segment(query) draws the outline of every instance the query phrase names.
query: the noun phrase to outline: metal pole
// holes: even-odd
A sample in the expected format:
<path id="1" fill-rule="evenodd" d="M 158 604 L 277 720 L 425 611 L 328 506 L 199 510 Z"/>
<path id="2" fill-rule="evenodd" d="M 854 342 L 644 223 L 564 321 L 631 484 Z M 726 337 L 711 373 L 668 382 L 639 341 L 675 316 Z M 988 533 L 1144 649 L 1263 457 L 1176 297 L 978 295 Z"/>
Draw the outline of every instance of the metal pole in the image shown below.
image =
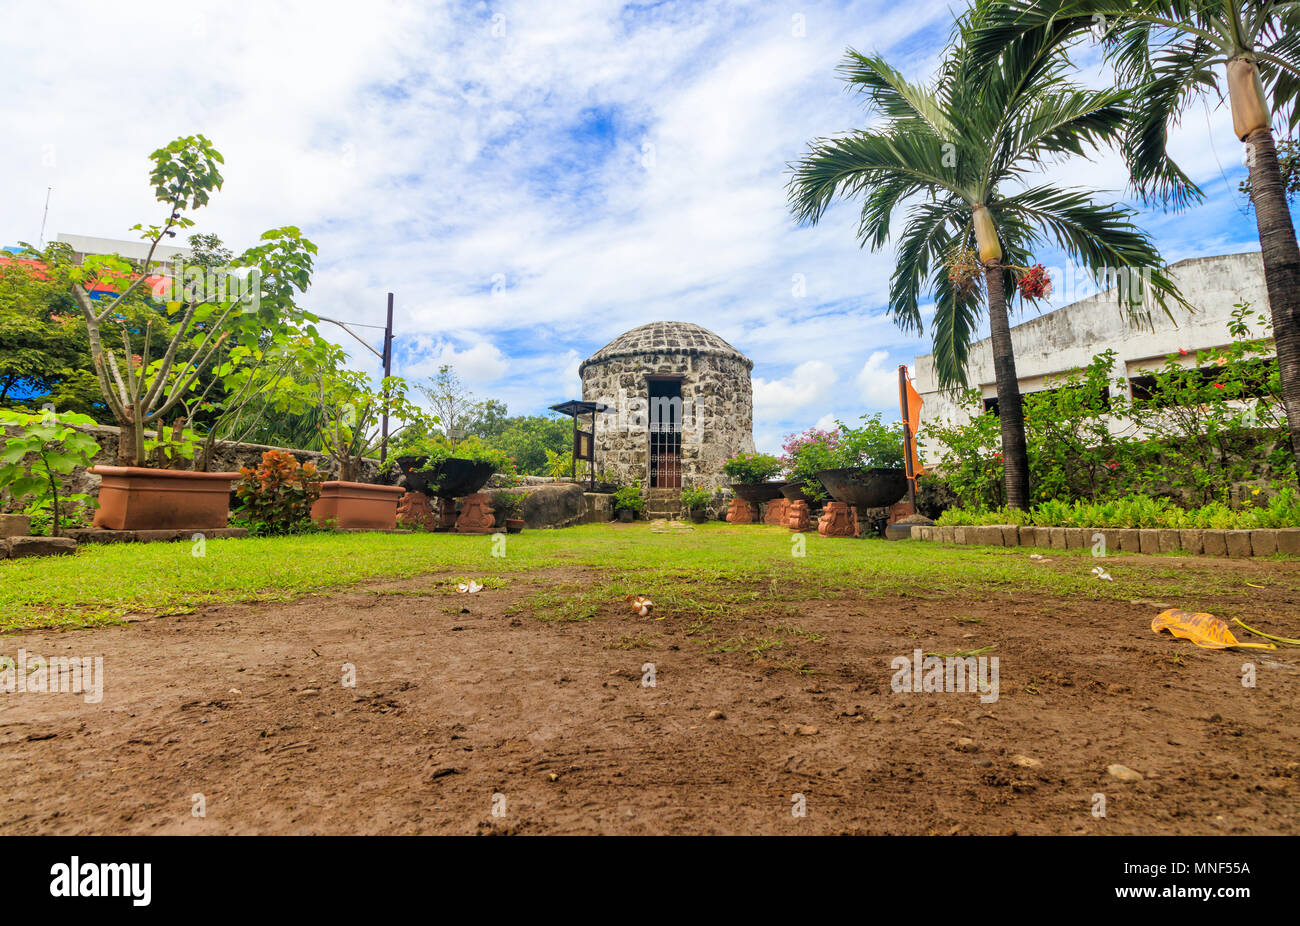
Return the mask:
<path id="1" fill-rule="evenodd" d="M 382 361 L 383 359 L 383 373 L 385 382 L 383 390 L 384 404 L 382 422 L 380 461 L 382 465 L 386 461 L 389 427 L 388 402 L 388 387 L 387 380 L 391 375 L 392 363 L 393 313 L 394 295 L 390 291 L 387 295 L 387 310 Z"/>

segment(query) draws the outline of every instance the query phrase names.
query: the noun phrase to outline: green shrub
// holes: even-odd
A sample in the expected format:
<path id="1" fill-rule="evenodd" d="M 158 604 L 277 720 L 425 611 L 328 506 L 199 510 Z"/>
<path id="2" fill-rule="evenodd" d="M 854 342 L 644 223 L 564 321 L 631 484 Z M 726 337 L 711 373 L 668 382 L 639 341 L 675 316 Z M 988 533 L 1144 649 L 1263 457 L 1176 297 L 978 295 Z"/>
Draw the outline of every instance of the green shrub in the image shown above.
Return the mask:
<path id="1" fill-rule="evenodd" d="M 499 519 L 509 518 L 516 519 L 521 516 L 528 493 L 497 491 L 492 494 L 492 507 Z"/>
<path id="2" fill-rule="evenodd" d="M 59 536 L 64 530 L 84 528 L 91 526 L 93 514 L 89 496 L 73 496 L 60 499 L 58 532 L 54 530 L 53 499 L 47 496 L 29 505 L 23 512 L 30 518 L 29 534 L 33 536 Z"/>
<path id="3" fill-rule="evenodd" d="M 17 433 L 6 438 L 0 453 L 0 488 L 13 502 L 32 497 L 38 516 L 43 505 L 49 505 L 49 523 L 52 533 L 58 535 L 65 522 L 65 511 L 60 507 L 69 503 L 85 507 L 94 503 L 87 494 L 63 495 L 59 477 L 70 474 L 79 466 L 89 466 L 100 448 L 95 439 L 77 428 L 95 425 L 95 421 L 88 416 L 72 413 L 58 415 L 53 412 L 29 413 L 0 409 L 0 436 L 4 435 L 4 428 L 13 428 Z"/>
<path id="4" fill-rule="evenodd" d="M 681 492 L 680 500 L 684 508 L 690 511 L 705 508 L 713 498 L 713 493 L 702 487 L 685 487 Z"/>
<path id="5" fill-rule="evenodd" d="M 852 428 L 838 421 L 839 438 L 835 454 L 836 468 L 899 468 L 903 466 L 904 442 L 902 422 L 885 423 L 881 421 L 881 413 L 861 416 L 862 424 Z"/>
<path id="6" fill-rule="evenodd" d="M 646 502 L 639 482 L 630 485 L 618 488 L 615 492 L 613 498 L 613 506 L 616 511 L 626 509 L 638 514 L 644 513 Z"/>
<path id="7" fill-rule="evenodd" d="M 1243 483 L 1290 485 L 1296 481 L 1296 463 L 1289 441 L 1267 317 L 1239 303 L 1227 328 L 1233 343 L 1223 348 L 1170 355 L 1159 369 L 1139 371 L 1147 378 L 1136 398 L 1130 399 L 1126 382 L 1110 379 L 1116 356 L 1110 350 L 1097 355 L 1088 366 L 1054 379 L 1047 390 L 1024 395 L 1023 403 L 1032 496 L 1037 501 L 1104 501 L 1135 497 L 1163 498 L 1189 508 L 1231 503 L 1235 488 Z M 928 425 L 922 438 L 945 445 L 941 471 L 964 508 L 992 511 L 1005 503 L 999 417 L 985 412 L 979 390 L 968 390 L 961 400 L 971 419 L 962 425 Z M 1123 517 L 1140 521 L 1145 515 L 1130 506 Z"/>
<path id="8" fill-rule="evenodd" d="M 753 484 L 767 482 L 783 471 L 784 463 L 778 458 L 768 454 L 742 452 L 726 460 L 723 465 L 723 472 L 735 483 Z"/>
<path id="9" fill-rule="evenodd" d="M 1300 527 L 1300 493 L 1285 488 L 1261 506 L 1249 502 L 1236 510 L 1217 500 L 1195 508 L 1180 508 L 1167 499 L 1136 495 L 1101 502 L 1046 500 L 1026 512 L 1007 508 L 983 509 L 948 509 L 935 522 L 944 526 L 1004 524 L 1027 524 L 1049 527 L 1136 529 L 1145 528 L 1222 530 Z"/>
<path id="10" fill-rule="evenodd" d="M 789 480 L 800 482 L 805 493 L 817 499 L 830 498 L 824 486 L 816 476 L 818 472 L 839 467 L 838 456 L 841 425 L 833 430 L 811 428 L 799 434 L 788 435 L 783 444 L 783 460 Z"/>
<path id="11" fill-rule="evenodd" d="M 579 460 L 575 467 L 572 450 L 558 452 L 549 449 L 545 450 L 546 458 L 546 474 L 553 478 L 560 479 L 576 478 L 579 482 L 588 477 L 588 461 Z"/>

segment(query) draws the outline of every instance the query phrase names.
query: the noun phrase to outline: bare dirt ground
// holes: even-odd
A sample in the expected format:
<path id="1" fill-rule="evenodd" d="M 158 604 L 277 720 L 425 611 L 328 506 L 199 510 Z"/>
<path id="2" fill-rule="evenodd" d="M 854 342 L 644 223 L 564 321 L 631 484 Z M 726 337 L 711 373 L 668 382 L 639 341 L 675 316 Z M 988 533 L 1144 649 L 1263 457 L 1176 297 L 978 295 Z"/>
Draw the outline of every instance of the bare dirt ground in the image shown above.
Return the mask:
<path id="1" fill-rule="evenodd" d="M 1300 790 L 1300 651 L 1209 652 L 1149 631 L 1157 601 L 1101 605 L 1050 598 L 812 600 L 796 604 L 798 628 L 781 657 L 809 665 L 810 675 L 728 646 L 702 645 L 685 620 L 638 618 L 613 601 L 591 622 L 547 623 L 509 607 L 557 580 L 589 581 L 579 569 L 513 577 L 507 587 L 460 596 L 443 576 L 392 582 L 292 603 L 227 606 L 93 630 L 0 635 L 0 652 L 104 656 L 107 683 L 102 703 L 88 704 L 78 695 L 0 695 L 0 833 L 523 833 L 1040 834 L 1297 833 Z M 985 705 L 974 694 L 893 694 L 889 661 L 916 648 L 950 653 L 992 640 L 1000 660 L 1000 698 Z M 1121 782 L 1106 771 L 1115 762 L 1143 773 L 1141 781 Z M 1256 688 L 1240 684 L 1245 662 L 1257 667 Z M 344 663 L 356 666 L 356 688 L 341 685 Z M 206 817 L 192 816 L 195 794 L 204 794 Z M 645 663 L 654 663 L 655 687 L 642 685 Z M 798 793 L 806 799 L 806 817 L 792 815 Z M 1105 796 L 1105 817 L 1093 816 L 1097 793 Z"/>

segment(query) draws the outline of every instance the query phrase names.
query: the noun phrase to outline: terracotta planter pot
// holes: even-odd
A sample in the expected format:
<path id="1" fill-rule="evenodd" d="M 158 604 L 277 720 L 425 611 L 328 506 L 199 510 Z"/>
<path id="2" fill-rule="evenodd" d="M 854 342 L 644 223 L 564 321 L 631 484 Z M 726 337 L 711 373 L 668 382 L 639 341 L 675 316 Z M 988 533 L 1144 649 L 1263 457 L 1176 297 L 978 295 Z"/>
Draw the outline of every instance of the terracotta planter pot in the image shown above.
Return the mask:
<path id="1" fill-rule="evenodd" d="M 322 484 L 321 496 L 314 504 L 311 511 L 312 520 L 318 524 L 333 521 L 336 527 L 347 529 L 395 529 L 398 501 L 406 491 L 403 487 L 367 484 L 343 481 L 328 481 Z"/>
<path id="2" fill-rule="evenodd" d="M 507 533 L 519 533 L 525 528 L 525 520 L 521 518 L 506 518 L 504 522 Z"/>
<path id="3" fill-rule="evenodd" d="M 99 465 L 90 468 L 90 472 L 102 477 L 93 523 L 95 527 L 111 530 L 208 530 L 228 527 L 231 483 L 241 477 L 235 472 L 194 472 L 133 467 Z"/>

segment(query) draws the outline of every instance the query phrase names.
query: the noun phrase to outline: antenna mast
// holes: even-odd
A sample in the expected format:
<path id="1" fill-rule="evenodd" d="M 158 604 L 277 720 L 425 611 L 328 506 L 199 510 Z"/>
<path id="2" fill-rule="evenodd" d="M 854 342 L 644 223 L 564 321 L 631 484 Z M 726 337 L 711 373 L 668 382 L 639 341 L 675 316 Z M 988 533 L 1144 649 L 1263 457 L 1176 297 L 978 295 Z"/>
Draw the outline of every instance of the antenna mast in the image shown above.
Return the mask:
<path id="1" fill-rule="evenodd" d="M 44 233 L 48 216 L 48 211 L 52 187 L 47 187 L 47 196 L 41 226 L 39 240 L 39 244 L 43 249 L 44 243 Z"/>

